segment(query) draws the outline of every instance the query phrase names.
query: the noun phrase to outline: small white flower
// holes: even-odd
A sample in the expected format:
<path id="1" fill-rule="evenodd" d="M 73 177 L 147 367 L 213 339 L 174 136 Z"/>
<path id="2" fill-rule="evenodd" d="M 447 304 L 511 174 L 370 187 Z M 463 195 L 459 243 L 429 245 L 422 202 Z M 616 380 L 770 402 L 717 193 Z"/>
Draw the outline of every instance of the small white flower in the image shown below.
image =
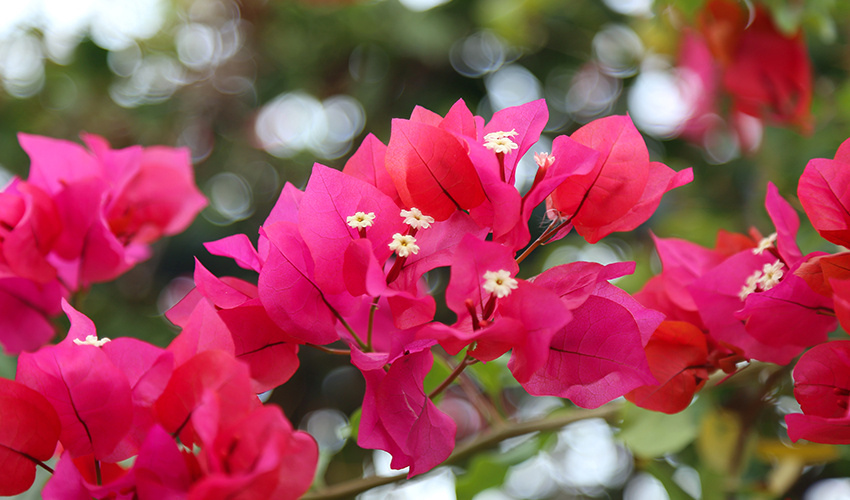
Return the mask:
<path id="1" fill-rule="evenodd" d="M 759 283 L 761 286 L 763 291 L 769 290 L 778 284 L 784 273 L 783 269 L 785 264 L 778 260 L 771 264 L 764 264 L 763 271 L 764 275 L 759 279 Z"/>
<path id="2" fill-rule="evenodd" d="M 746 283 L 742 288 L 739 293 L 739 297 L 743 302 L 749 294 L 756 292 L 762 276 L 762 271 L 756 270 L 752 275 L 747 278 Z"/>
<path id="3" fill-rule="evenodd" d="M 374 212 L 364 213 L 366 212 L 356 212 L 354 215 L 348 216 L 346 220 L 348 225 L 353 228 L 360 229 L 369 227 L 373 225 L 373 222 L 376 216 Z"/>
<path id="4" fill-rule="evenodd" d="M 510 272 L 501 268 L 499 271 L 486 271 L 483 276 L 485 280 L 483 286 L 484 290 L 490 293 L 495 294 L 497 298 L 502 298 L 508 296 L 512 290 L 518 288 L 518 281 L 510 276 Z"/>
<path id="5" fill-rule="evenodd" d="M 484 146 L 492 150 L 496 153 L 508 154 L 513 150 L 518 149 L 518 145 L 509 138 L 519 134 L 513 129 L 508 132 L 500 131 L 489 133 L 484 136 Z"/>
<path id="6" fill-rule="evenodd" d="M 404 223 L 409 225 L 415 229 L 428 229 L 431 224 L 435 222 L 434 218 L 429 216 L 423 215 L 419 209 L 412 207 L 409 211 L 402 209 L 400 213 L 400 216 L 405 218 Z"/>
<path id="7" fill-rule="evenodd" d="M 551 166 L 554 162 L 556 158 L 552 155 L 544 152 L 545 153 L 534 153 L 534 158 L 537 164 L 540 168 L 545 169 Z"/>
<path id="8" fill-rule="evenodd" d="M 777 233 L 774 233 L 767 237 L 762 239 L 759 243 L 757 247 L 752 250 L 754 255 L 760 255 L 766 250 L 774 246 L 774 244 L 777 238 Z"/>
<path id="9" fill-rule="evenodd" d="M 393 251 L 400 257 L 406 257 L 412 254 L 417 254 L 421 250 L 419 246 L 415 244 L 416 240 L 413 236 L 407 235 L 403 235 L 399 233 L 395 233 L 393 236 L 393 241 L 389 244 L 389 248 Z"/>
<path id="10" fill-rule="evenodd" d="M 85 341 L 81 341 L 80 339 L 73 339 L 74 344 L 79 345 L 91 345 L 97 347 L 102 347 L 106 343 L 112 340 L 106 337 L 99 340 L 96 335 L 87 335 Z"/>

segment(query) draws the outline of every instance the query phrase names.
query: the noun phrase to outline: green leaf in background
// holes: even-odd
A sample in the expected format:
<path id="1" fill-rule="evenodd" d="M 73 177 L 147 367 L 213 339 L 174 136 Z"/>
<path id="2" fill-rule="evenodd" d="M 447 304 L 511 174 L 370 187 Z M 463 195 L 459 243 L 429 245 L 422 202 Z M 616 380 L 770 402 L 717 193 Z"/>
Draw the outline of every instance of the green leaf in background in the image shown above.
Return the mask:
<path id="1" fill-rule="evenodd" d="M 431 369 L 425 378 L 424 383 L 424 388 L 425 394 L 429 394 L 434 390 L 451 374 L 452 370 L 448 365 L 444 359 L 438 356 L 434 356 L 434 362 Z"/>
<path id="2" fill-rule="evenodd" d="M 509 465 L 500 460 L 498 454 L 484 454 L 474 457 L 465 473 L 456 477 L 456 484 L 457 500 L 470 500 L 478 493 L 488 488 L 500 486 L 504 481 Z"/>
<path id="3" fill-rule="evenodd" d="M 0 377 L 10 379 L 14 379 L 16 374 L 17 358 L 15 357 L 6 355 L 0 352 Z"/>
<path id="4" fill-rule="evenodd" d="M 649 411 L 630 404 L 625 406 L 622 413 L 623 419 L 622 429 L 617 437 L 625 443 L 636 456 L 643 458 L 654 458 L 670 453 L 678 452 L 695 440 L 699 433 L 701 418 L 704 412 L 705 403 L 700 398 L 683 411 L 672 415 Z"/>
<path id="5" fill-rule="evenodd" d="M 358 436 L 359 426 L 362 414 L 362 407 L 354 411 L 349 418 L 349 422 L 348 426 L 349 430 L 349 434 L 347 437 L 353 441 L 356 441 Z"/>

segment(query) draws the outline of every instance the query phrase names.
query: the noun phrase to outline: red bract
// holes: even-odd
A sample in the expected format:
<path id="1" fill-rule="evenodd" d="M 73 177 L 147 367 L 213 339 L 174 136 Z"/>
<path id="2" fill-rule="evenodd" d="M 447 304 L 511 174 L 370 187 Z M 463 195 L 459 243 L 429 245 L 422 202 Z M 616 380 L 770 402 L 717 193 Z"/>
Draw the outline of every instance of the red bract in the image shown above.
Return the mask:
<path id="1" fill-rule="evenodd" d="M 692 324 L 676 321 L 664 321 L 653 334 L 645 348 L 650 370 L 660 384 L 644 386 L 633 390 L 625 395 L 626 399 L 643 408 L 670 414 L 682 411 L 691 403 L 695 393 L 701 389 L 708 377 L 708 351 L 705 334 Z"/>
<path id="2" fill-rule="evenodd" d="M 140 498 L 154 498 L 166 500 L 177 500 L 185 498 L 185 493 L 189 491 L 192 479 L 187 462 L 177 445 L 173 437 L 166 432 L 161 426 L 155 425 L 150 429 L 134 463 L 133 470 L 136 480 L 136 490 Z"/>
<path id="3" fill-rule="evenodd" d="M 703 15 L 703 30 L 709 38 L 710 45 L 721 60 L 728 58 L 722 78 L 723 87 L 732 95 L 734 109 L 742 113 L 776 122 L 796 125 L 805 130 L 810 130 L 812 125 L 810 111 L 812 92 L 811 64 L 801 30 L 789 37 L 781 33 L 774 24 L 767 9 L 757 6 L 752 20 L 747 26 L 742 4 L 729 0 L 712 0 Z M 728 51 L 725 55 L 718 52 Z"/>
<path id="4" fill-rule="evenodd" d="M 216 435 L 213 442 L 207 442 L 201 460 L 205 476 L 193 485 L 188 498 L 193 499 L 234 498 L 263 498 L 296 499 L 305 493 L 312 483 L 318 459 L 318 448 L 316 443 L 307 433 L 294 431 L 278 406 L 264 406 L 256 409 Z"/>
<path id="5" fill-rule="evenodd" d="M 189 446 L 194 443 L 209 442 L 221 428 L 230 426 L 261 404 L 252 391 L 248 367 L 223 351 L 209 350 L 200 353 L 176 369 L 163 393 L 154 405 L 157 419 L 166 430 L 173 435 L 179 435 L 181 442 Z"/>
<path id="6" fill-rule="evenodd" d="M 398 206 L 402 205 L 399 195 L 392 178 L 385 166 L 385 161 L 387 146 L 370 133 L 365 138 L 358 149 L 349 159 L 343 168 L 343 172 L 368 183 L 377 188 L 392 199 Z"/>
<path id="7" fill-rule="evenodd" d="M 832 255 L 824 255 L 813 257 L 804 262 L 795 272 L 796 275 L 804 279 L 811 288 L 818 293 L 825 296 L 831 296 L 833 292 L 831 285 L 831 280 L 845 280 L 850 279 L 850 252 L 843 252 Z"/>
<path id="8" fill-rule="evenodd" d="M 825 159 L 813 159 L 808 162 L 800 178 L 797 192 L 801 203 L 812 224 L 822 237 L 838 245 L 850 246 L 850 192 L 846 189 L 850 180 L 850 138 L 839 147 L 833 160 Z"/>
<path id="9" fill-rule="evenodd" d="M 20 494 L 30 488 L 35 478 L 36 461 L 46 461 L 52 457 L 56 448 L 61 428 L 59 419 L 56 412 L 46 398 L 23 384 L 0 377 L 0 465 L 0 496 L 8 496 Z"/>
<path id="10" fill-rule="evenodd" d="M 701 328 L 703 324 L 698 312 L 697 306 L 688 290 L 688 286 L 710 269 L 724 260 L 726 256 L 715 250 L 710 250 L 690 242 L 673 238 L 659 238 L 652 235 L 663 267 L 662 273 L 650 279 L 641 291 L 634 297 L 644 305 L 663 312 L 669 320 L 687 321 Z"/>
<path id="11" fill-rule="evenodd" d="M 588 173 L 572 175 L 552 193 L 547 201 L 547 208 L 555 212 L 550 215 L 569 220 L 576 229 L 588 242 L 593 243 L 613 232 L 632 230 L 648 219 L 656 209 L 664 193 L 691 181 L 693 176 L 690 168 L 677 173 L 663 164 L 649 161 L 649 155 L 644 140 L 628 116 L 610 116 L 592 122 L 576 131 L 569 139 L 600 152 L 595 165 Z"/>
<path id="12" fill-rule="evenodd" d="M 759 139 L 752 136 L 749 123 L 755 118 L 757 128 L 760 133 L 760 120 L 781 124 L 795 125 L 804 132 L 810 132 L 812 127 L 810 108 L 812 96 L 812 82 L 811 65 L 801 30 L 790 36 L 780 32 L 772 20 L 770 12 L 762 6 L 749 6 L 750 12 L 741 4 L 732 0 L 710 0 L 700 14 L 698 21 L 699 34 L 691 30 L 685 32 L 680 51 L 680 64 L 693 79 L 686 82 L 688 92 L 692 94 L 693 112 L 684 127 L 684 133 L 688 138 L 704 141 L 720 119 L 716 114 L 718 106 L 716 93 L 720 87 L 732 97 L 732 113 L 730 126 L 736 129 L 739 141 L 745 149 L 752 149 L 758 146 Z"/>
<path id="13" fill-rule="evenodd" d="M 439 221 L 446 220 L 457 210 L 467 210 L 476 207 L 485 201 L 485 196 L 479 177 L 463 146 L 452 134 L 434 126 L 410 120 L 395 119 L 392 123 L 392 132 L 386 153 L 386 168 L 393 180 L 402 202 L 406 207 L 416 207 Z"/>
<path id="14" fill-rule="evenodd" d="M 822 443 L 837 444 L 850 444 L 850 415 L 848 415 L 848 400 L 850 400 L 850 341 L 833 341 L 813 348 L 802 356 L 794 369 L 795 395 L 801 406 L 803 414 L 791 414 L 786 416 L 789 437 L 794 441 L 801 439 Z"/>

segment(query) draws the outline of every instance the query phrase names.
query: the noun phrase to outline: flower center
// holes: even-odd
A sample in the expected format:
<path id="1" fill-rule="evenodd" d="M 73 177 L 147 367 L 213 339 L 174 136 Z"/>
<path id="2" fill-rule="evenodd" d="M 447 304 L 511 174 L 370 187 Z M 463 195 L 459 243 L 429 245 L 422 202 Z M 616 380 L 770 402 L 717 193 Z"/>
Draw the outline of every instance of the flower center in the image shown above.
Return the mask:
<path id="1" fill-rule="evenodd" d="M 374 212 L 364 213 L 366 212 L 356 212 L 354 215 L 348 216 L 346 220 L 348 225 L 353 228 L 360 229 L 371 227 L 376 216 Z"/>
<path id="2" fill-rule="evenodd" d="M 434 218 L 423 214 L 420 210 L 413 206 L 410 210 L 406 210 L 402 209 L 399 216 L 404 217 L 404 223 L 409 225 L 414 229 L 428 229 L 431 224 L 435 222 Z"/>
<path id="3" fill-rule="evenodd" d="M 484 290 L 494 295 L 498 298 L 502 298 L 508 296 L 512 291 L 518 287 L 518 281 L 510 276 L 510 272 L 501 268 L 499 271 L 488 271 L 484 273 L 483 277 L 485 281 L 483 285 Z"/>

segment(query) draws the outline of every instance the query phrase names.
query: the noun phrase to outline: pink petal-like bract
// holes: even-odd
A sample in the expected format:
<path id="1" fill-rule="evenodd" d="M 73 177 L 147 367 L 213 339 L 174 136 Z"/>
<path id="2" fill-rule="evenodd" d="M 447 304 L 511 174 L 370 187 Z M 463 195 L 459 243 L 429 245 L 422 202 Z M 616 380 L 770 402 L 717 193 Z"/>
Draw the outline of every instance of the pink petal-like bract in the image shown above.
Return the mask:
<path id="1" fill-rule="evenodd" d="M 267 260 L 260 274 L 258 286 L 260 299 L 272 320 L 291 335 L 306 342 L 322 345 L 330 343 L 338 339 L 335 327 L 337 319 L 324 294 L 315 282 L 313 259 L 295 224 L 287 222 L 279 222 L 263 228 L 271 243 Z M 343 278 L 339 276 L 341 283 Z"/>
<path id="2" fill-rule="evenodd" d="M 133 417 L 133 410 L 129 382 L 123 372 L 109 361 L 108 357 L 96 346 L 64 343 L 44 347 L 35 353 L 22 353 L 19 359 L 16 380 L 34 389 L 49 399 L 59 415 L 62 426 L 60 440 L 64 447 L 75 457 L 94 453 L 97 458 L 109 457 L 130 429 Z"/>
<path id="3" fill-rule="evenodd" d="M 392 468 L 410 467 L 408 478 L 431 470 L 444 461 L 454 448 L 456 426 L 453 420 L 438 409 L 423 391 L 423 381 L 433 363 L 433 357 L 430 351 L 426 350 L 402 356 L 394 361 L 382 384 L 377 402 L 377 409 L 389 434 L 397 443 L 406 457 L 393 457 Z"/>
<path id="4" fill-rule="evenodd" d="M 382 264 L 392 253 L 388 245 L 394 233 L 403 232 L 405 228 L 398 207 L 390 198 L 373 186 L 352 176 L 319 164 L 315 164 L 300 204 L 298 229 L 314 260 L 314 280 L 323 293 L 338 294 L 347 291 L 343 277 L 344 265 L 343 255 L 351 242 L 360 238 L 358 230 L 348 225 L 347 218 L 359 212 L 375 215 L 372 225 L 364 229 L 366 238 L 372 243 L 377 261 Z"/>
<path id="5" fill-rule="evenodd" d="M 556 333 L 549 346 L 550 350 L 546 365 L 532 376 L 523 386 L 531 395 L 552 395 L 569 399 L 579 406 L 587 408 L 598 407 L 638 387 L 657 382 L 651 373 L 643 347 L 640 331 L 633 315 L 627 308 L 611 300 L 591 295 L 573 313 L 573 320 Z"/>

